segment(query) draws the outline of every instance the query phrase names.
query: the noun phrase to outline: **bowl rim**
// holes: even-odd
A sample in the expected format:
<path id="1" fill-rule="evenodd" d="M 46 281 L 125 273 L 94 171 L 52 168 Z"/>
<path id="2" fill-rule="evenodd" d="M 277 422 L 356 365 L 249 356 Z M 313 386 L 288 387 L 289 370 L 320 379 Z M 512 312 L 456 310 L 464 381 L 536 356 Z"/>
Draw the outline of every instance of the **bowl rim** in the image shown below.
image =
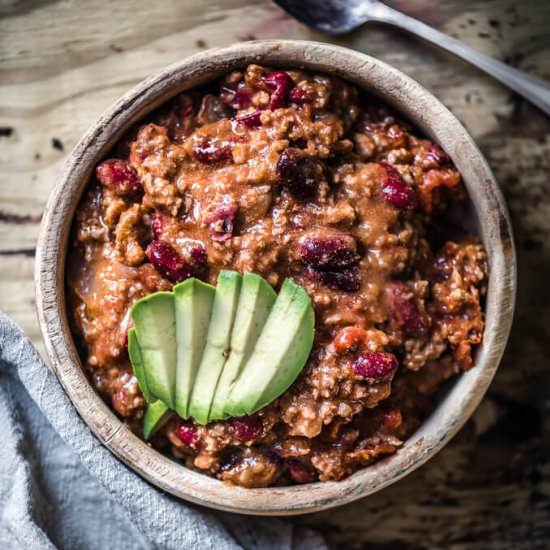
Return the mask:
<path id="1" fill-rule="evenodd" d="M 35 266 L 36 301 L 40 326 L 53 370 L 80 415 L 100 441 L 124 463 L 157 487 L 180 498 L 215 509 L 254 515 L 296 515 L 332 508 L 374 493 L 409 474 L 437 453 L 456 433 L 475 410 L 493 378 L 504 350 L 511 326 L 516 294 L 516 260 L 510 220 L 503 197 L 489 166 L 466 130 L 448 109 L 422 86 L 390 65 L 362 53 L 335 45 L 303 40 L 261 40 L 203 51 L 169 66 L 144 80 L 123 96 L 95 122 L 72 151 L 46 205 L 38 241 Z M 355 473 L 346 479 L 285 487 L 250 489 L 228 486 L 217 480 L 191 470 L 162 455 L 137 437 L 121 422 L 93 389 L 84 371 L 69 328 L 65 299 L 65 263 L 69 235 L 74 213 L 95 164 L 105 155 L 126 129 L 173 96 L 251 62 L 275 67 L 298 68 L 339 76 L 380 97 L 446 150 L 461 172 L 479 222 L 481 237 L 489 254 L 489 288 L 486 301 L 486 324 L 484 340 L 477 352 L 475 367 L 462 374 L 432 414 L 395 454 Z"/>

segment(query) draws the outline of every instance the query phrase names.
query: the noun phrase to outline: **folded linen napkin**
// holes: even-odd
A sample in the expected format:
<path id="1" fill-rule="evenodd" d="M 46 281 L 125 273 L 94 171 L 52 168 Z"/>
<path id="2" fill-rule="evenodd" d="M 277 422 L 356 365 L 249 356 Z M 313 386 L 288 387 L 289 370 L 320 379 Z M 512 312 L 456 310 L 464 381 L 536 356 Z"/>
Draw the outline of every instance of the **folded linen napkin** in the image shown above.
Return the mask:
<path id="1" fill-rule="evenodd" d="M 326 548 L 320 535 L 284 520 L 272 518 L 256 518 L 208 510 L 179 500 L 153 487 L 119 461 L 94 436 L 78 415 L 56 379 L 29 340 L 13 321 L 0 312 L 0 417 L 2 421 L 0 441 L 0 548 L 13 550 L 72 549 L 195 549 L 280 549 L 319 550 Z"/>

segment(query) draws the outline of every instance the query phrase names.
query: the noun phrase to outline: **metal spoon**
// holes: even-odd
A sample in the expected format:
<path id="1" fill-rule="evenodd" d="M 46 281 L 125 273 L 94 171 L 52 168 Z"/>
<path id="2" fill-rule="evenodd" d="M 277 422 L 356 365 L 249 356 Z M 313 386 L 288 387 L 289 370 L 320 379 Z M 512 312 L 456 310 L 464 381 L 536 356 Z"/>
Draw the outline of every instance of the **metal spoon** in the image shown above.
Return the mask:
<path id="1" fill-rule="evenodd" d="M 542 79 L 534 77 L 481 53 L 417 20 L 401 13 L 377 0 L 275 0 L 284 10 L 304 24 L 319 31 L 335 35 L 348 32 L 368 21 L 382 22 L 402 28 L 446 50 L 478 67 L 533 103 L 550 116 L 550 84 Z"/>

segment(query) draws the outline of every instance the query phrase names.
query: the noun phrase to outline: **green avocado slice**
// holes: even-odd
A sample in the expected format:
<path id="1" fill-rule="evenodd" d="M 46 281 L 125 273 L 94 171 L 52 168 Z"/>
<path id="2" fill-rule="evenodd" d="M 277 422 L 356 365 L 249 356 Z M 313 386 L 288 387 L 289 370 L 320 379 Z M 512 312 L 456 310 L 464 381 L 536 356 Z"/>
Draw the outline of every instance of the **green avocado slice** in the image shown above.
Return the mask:
<path id="1" fill-rule="evenodd" d="M 314 339 L 314 335 L 315 317 L 313 308 L 308 308 L 301 326 L 297 332 L 294 339 L 289 347 L 286 355 L 281 361 L 280 366 L 267 386 L 251 412 L 256 412 L 269 404 L 286 391 L 295 380 L 305 365 L 310 354 Z"/>
<path id="2" fill-rule="evenodd" d="M 149 404 L 145 413 L 143 427 L 143 433 L 145 440 L 148 440 L 168 419 L 170 415 L 170 410 L 163 401 L 158 400 Z"/>
<path id="3" fill-rule="evenodd" d="M 157 292 L 140 300 L 134 304 L 131 313 L 143 362 L 146 384 L 152 396 L 163 401 L 169 408 L 173 409 L 175 400 L 176 356 L 176 324 L 174 302 L 174 295 L 170 292 Z"/>
<path id="4" fill-rule="evenodd" d="M 175 410 L 180 417 L 187 419 L 189 415 L 189 402 L 198 367 L 199 367 L 205 346 L 214 298 L 216 291 L 214 287 L 195 278 L 191 278 L 173 287 L 175 302 L 177 350 L 176 388 L 175 403 Z"/>
<path id="5" fill-rule="evenodd" d="M 314 338 L 314 315 L 311 301 L 305 290 L 288 278 L 282 288 L 252 352 L 231 390 L 225 411 L 232 416 L 239 416 L 252 414 L 278 397 L 292 384 L 304 366 L 310 354 Z"/>
<path id="6" fill-rule="evenodd" d="M 133 369 L 143 395 L 148 404 L 144 418 L 143 429 L 144 438 L 148 440 L 154 433 L 168 419 L 170 410 L 162 401 L 154 399 L 150 393 L 147 384 L 140 350 L 135 329 L 131 328 L 128 332 L 128 350 Z"/>
<path id="7" fill-rule="evenodd" d="M 128 332 L 128 352 L 134 373 L 144 398 L 148 403 L 154 401 L 154 398 L 151 394 L 147 385 L 142 357 L 136 333 L 134 328 L 130 328 Z"/>
<path id="8" fill-rule="evenodd" d="M 257 340 L 266 321 L 277 296 L 274 290 L 261 276 L 247 272 L 243 276 L 240 294 L 230 342 L 230 352 L 217 385 L 208 420 L 224 419 L 227 415 L 224 410 L 231 386 L 238 376 L 243 366 L 252 353 Z"/>
<path id="9" fill-rule="evenodd" d="M 189 405 L 188 414 L 200 424 L 207 424 L 212 403 L 219 378 L 229 353 L 229 345 L 238 302 L 242 278 L 239 273 L 231 271 L 221 271 L 219 275 L 211 314 L 206 343 L 202 357 L 196 376 Z"/>

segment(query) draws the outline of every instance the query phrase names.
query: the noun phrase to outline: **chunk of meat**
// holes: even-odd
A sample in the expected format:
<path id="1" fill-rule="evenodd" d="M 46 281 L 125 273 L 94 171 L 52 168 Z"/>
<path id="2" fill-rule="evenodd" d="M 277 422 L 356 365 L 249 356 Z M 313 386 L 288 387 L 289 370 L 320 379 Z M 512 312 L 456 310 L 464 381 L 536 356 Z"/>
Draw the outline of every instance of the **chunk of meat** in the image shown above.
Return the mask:
<path id="1" fill-rule="evenodd" d="M 480 297 L 486 290 L 487 256 L 481 245 L 467 243 L 460 245 L 449 241 L 437 255 L 434 261 L 434 269 L 440 281 L 434 283 L 432 290 L 436 315 L 436 325 L 439 331 L 443 334 L 453 347 L 455 360 L 465 369 L 470 369 L 473 363 L 472 354 L 472 346 L 479 344 L 482 339 L 484 327 L 484 321 L 480 303 Z"/>
<path id="2" fill-rule="evenodd" d="M 120 380 L 122 383 L 112 396 L 112 404 L 115 411 L 124 418 L 128 418 L 134 416 L 139 416 L 143 414 L 143 410 L 145 406 L 145 402 L 141 392 L 136 378 L 128 373 L 124 373 Z"/>
<path id="3" fill-rule="evenodd" d="M 254 449 L 249 448 L 242 453 L 220 472 L 219 477 L 224 481 L 240 486 L 251 488 L 257 488 L 266 487 L 272 485 L 281 474 L 281 467 L 279 462 L 275 456 L 266 454 Z"/>
<path id="4" fill-rule="evenodd" d="M 146 256 L 141 244 L 144 230 L 142 222 L 142 217 L 139 204 L 133 204 L 130 208 L 122 212 L 115 230 L 116 248 L 122 259 L 123 263 L 130 266 L 137 266 L 144 262 Z"/>

